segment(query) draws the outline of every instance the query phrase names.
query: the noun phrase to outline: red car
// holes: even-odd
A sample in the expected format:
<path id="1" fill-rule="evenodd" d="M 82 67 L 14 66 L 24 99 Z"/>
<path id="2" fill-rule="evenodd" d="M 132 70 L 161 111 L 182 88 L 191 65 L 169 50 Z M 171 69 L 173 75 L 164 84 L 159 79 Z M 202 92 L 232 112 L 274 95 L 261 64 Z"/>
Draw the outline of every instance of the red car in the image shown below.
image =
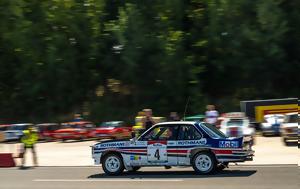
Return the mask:
<path id="1" fill-rule="evenodd" d="M 92 133 L 93 133 L 95 127 L 93 123 L 88 121 L 80 121 L 76 122 L 73 122 L 63 123 L 61 129 L 55 131 L 54 134 L 54 138 L 64 141 L 67 140 L 82 140 L 93 137 Z"/>
<path id="2" fill-rule="evenodd" d="M 101 127 L 96 128 L 94 132 L 93 133 L 94 137 L 98 139 L 118 139 L 131 138 L 132 128 L 124 125 L 126 124 L 122 121 L 111 121 L 109 122 L 104 122 L 99 126 Z"/>
<path id="3" fill-rule="evenodd" d="M 42 140 L 50 141 L 56 138 L 54 136 L 56 130 L 59 130 L 61 127 L 61 125 L 57 123 L 44 123 L 42 124 L 37 124 L 36 127 L 39 132 L 39 139 Z"/>

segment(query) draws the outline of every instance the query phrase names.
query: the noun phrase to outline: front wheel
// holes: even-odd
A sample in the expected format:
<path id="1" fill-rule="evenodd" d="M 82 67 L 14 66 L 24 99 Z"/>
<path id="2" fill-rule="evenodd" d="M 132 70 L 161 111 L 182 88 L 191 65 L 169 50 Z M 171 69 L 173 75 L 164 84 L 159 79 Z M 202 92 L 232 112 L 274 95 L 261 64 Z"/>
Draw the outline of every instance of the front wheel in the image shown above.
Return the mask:
<path id="1" fill-rule="evenodd" d="M 213 154 L 209 152 L 199 152 L 193 157 L 192 164 L 194 171 L 198 174 L 211 174 L 215 172 L 217 165 L 216 159 L 215 158 Z"/>
<path id="2" fill-rule="evenodd" d="M 117 175 L 121 174 L 124 170 L 124 166 L 122 158 L 118 155 L 114 154 L 109 154 L 105 156 L 103 160 L 102 165 L 104 172 L 108 175 Z"/>

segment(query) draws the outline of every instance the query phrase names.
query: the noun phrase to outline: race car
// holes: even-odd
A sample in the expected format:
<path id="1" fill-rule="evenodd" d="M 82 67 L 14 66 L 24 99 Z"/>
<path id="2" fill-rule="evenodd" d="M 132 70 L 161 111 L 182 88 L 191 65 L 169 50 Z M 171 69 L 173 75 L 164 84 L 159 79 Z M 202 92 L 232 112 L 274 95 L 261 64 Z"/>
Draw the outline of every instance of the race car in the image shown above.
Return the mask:
<path id="1" fill-rule="evenodd" d="M 246 117 L 245 117 L 244 113 L 240 112 L 232 112 L 224 114 L 224 118 L 220 125 L 220 130 L 224 133 L 229 137 L 244 137 L 244 141 L 249 142 L 251 146 L 252 145 L 255 143 L 255 131 L 254 126 L 251 125 L 249 119 Z"/>
<path id="2" fill-rule="evenodd" d="M 124 125 L 126 124 L 122 121 L 111 121 L 109 122 L 104 122 L 98 127 L 93 131 L 93 137 L 99 139 L 118 139 L 127 138 L 131 138 L 132 128 Z"/>
<path id="3" fill-rule="evenodd" d="M 261 123 L 262 134 L 263 136 L 272 135 L 280 135 L 280 126 L 281 124 L 284 120 L 284 115 L 282 114 L 269 114 L 264 116 L 264 122 Z"/>
<path id="4" fill-rule="evenodd" d="M 291 142 L 296 141 L 294 142 L 298 141 L 299 125 L 299 115 L 296 111 L 295 113 L 289 113 L 285 115 L 284 122 L 282 123 L 280 128 L 281 132 L 282 139 L 285 144 L 286 145 L 287 145 Z"/>
<path id="5" fill-rule="evenodd" d="M 243 137 L 233 138 L 229 138 L 224 134 L 213 126 L 204 122 L 197 122 L 177 121 L 175 122 L 165 122 L 156 124 L 146 131 L 139 137 L 128 140 L 108 141 L 103 141 L 92 146 L 92 157 L 96 165 L 102 164 L 103 171 L 109 175 L 120 175 L 125 169 L 129 171 L 136 171 L 140 168 L 146 166 L 192 166 L 197 174 L 209 174 L 227 167 L 230 162 L 241 162 L 253 160 L 254 152 L 249 145 L 244 143 Z"/>
<path id="6" fill-rule="evenodd" d="M 56 139 L 63 141 L 70 140 L 82 140 L 93 137 L 92 132 L 93 132 L 95 127 L 93 123 L 88 121 L 79 121 L 77 122 L 70 122 L 64 123 L 62 124 L 62 128 L 54 131 L 53 137 Z"/>

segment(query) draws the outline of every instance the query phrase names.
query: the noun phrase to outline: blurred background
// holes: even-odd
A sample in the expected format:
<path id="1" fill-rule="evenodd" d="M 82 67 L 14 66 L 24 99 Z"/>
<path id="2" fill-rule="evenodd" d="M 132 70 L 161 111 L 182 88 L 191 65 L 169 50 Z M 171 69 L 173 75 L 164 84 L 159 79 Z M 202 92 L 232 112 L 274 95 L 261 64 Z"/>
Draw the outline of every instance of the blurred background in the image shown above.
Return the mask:
<path id="1" fill-rule="evenodd" d="M 144 108 L 152 108 L 155 115 L 167 116 L 171 111 L 177 111 L 182 117 L 188 98 L 189 102 L 187 111 L 190 115 L 204 113 L 207 104 L 215 104 L 219 112 L 240 111 L 240 100 L 297 97 L 300 93 L 299 85 L 300 55 L 300 27 L 298 23 L 300 18 L 300 1 L 280 0 L 238 0 L 143 0 L 16 0 L 12 1 L 0 0 L 0 123 L 31 122 L 37 123 L 46 122 L 62 122 L 71 120 L 76 113 L 81 114 L 84 119 L 96 122 L 115 120 L 133 121 L 137 113 Z"/>

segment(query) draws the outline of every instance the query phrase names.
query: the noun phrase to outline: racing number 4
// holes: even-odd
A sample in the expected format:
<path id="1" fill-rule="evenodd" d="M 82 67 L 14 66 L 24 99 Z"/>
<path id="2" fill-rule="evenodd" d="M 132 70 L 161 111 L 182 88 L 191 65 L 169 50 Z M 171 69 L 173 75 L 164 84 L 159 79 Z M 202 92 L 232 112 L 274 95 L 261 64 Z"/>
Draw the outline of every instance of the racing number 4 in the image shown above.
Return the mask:
<path id="1" fill-rule="evenodd" d="M 154 155 L 155 158 L 157 158 L 157 160 L 161 160 L 160 159 L 159 149 L 157 149 Z"/>

